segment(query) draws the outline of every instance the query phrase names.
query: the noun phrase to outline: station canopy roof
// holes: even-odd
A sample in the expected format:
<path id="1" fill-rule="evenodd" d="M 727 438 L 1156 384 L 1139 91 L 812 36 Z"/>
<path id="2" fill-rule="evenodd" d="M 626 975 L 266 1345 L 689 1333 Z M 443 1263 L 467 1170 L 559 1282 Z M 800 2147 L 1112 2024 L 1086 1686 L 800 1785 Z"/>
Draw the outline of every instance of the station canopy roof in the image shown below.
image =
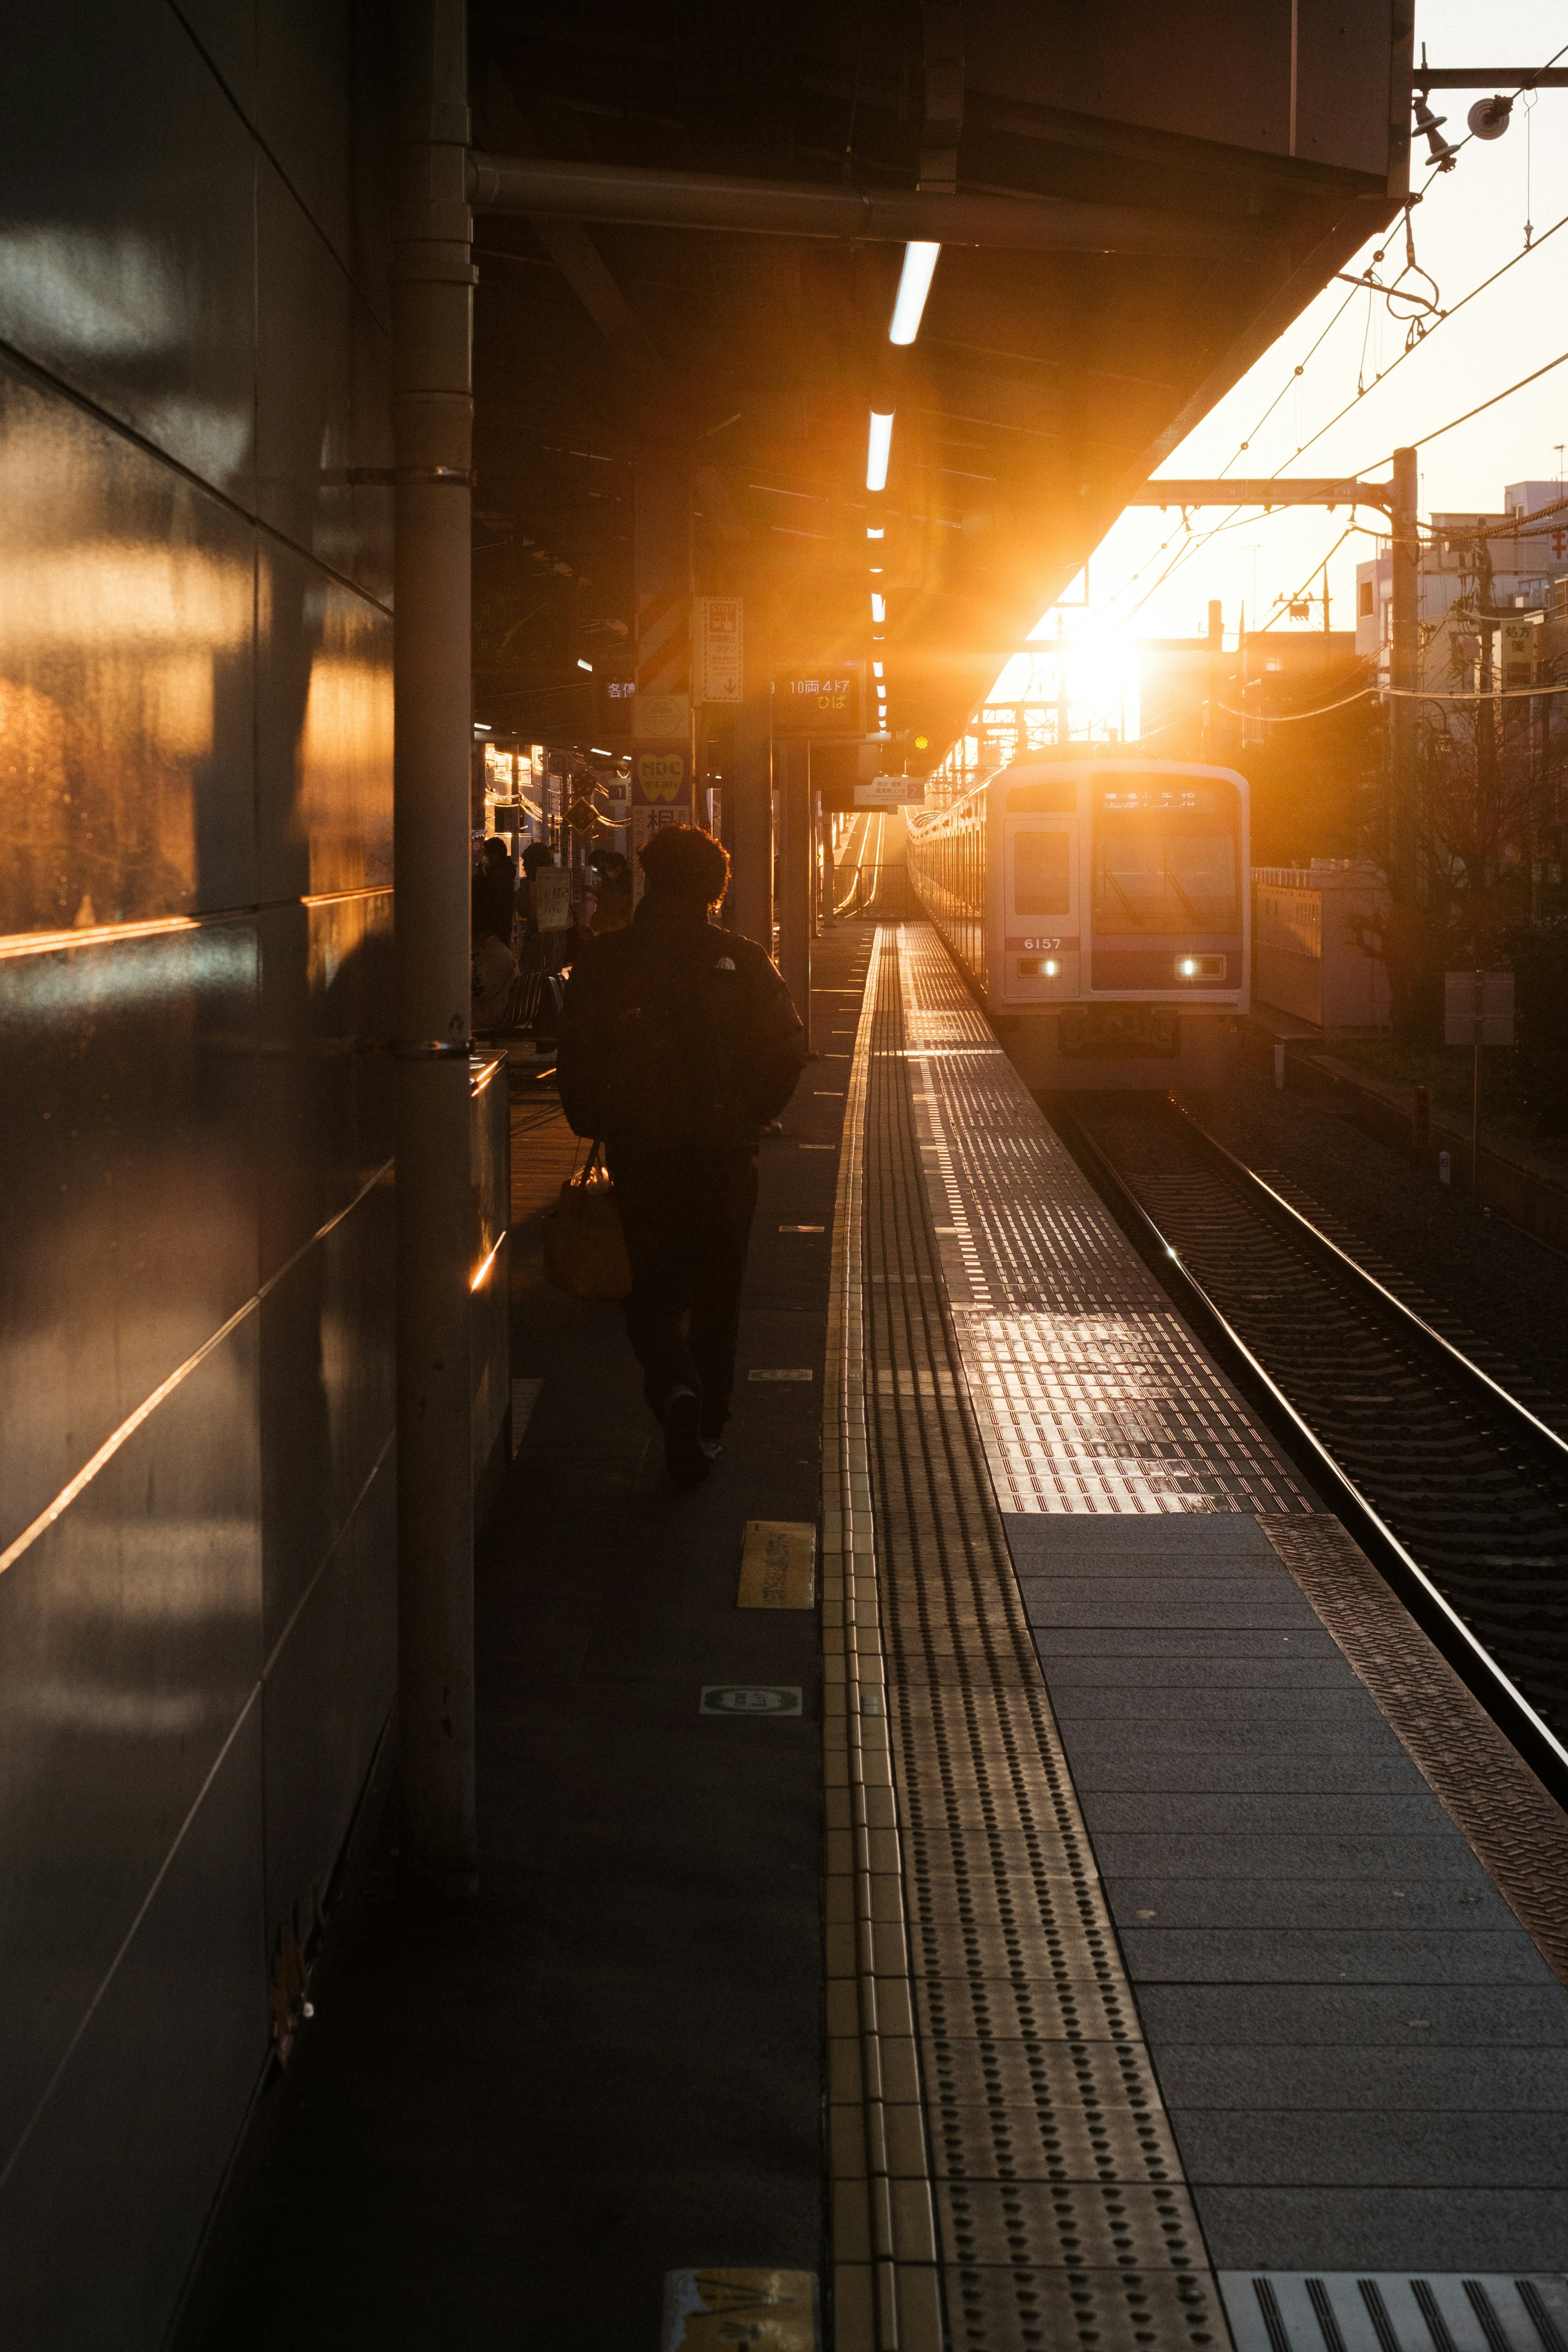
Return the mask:
<path id="1" fill-rule="evenodd" d="M 1073 577 L 1135 488 L 1402 203 L 1408 168 L 1409 40 L 1396 0 L 1348 8 L 1268 0 L 1130 0 L 1111 10 L 1065 0 L 917 5 L 917 0 L 753 0 L 744 5 L 482 0 L 474 18 L 474 147 L 533 175 L 476 217 L 476 690 L 480 716 L 523 735 L 594 731 L 606 671 L 630 668 L 637 470 L 683 467 L 693 487 L 697 586 L 747 593 L 780 661 L 883 659 L 895 730 L 928 740 L 910 765 L 935 763 L 1008 654 Z M 907 237 L 931 225 L 942 247 L 916 341 L 900 351 L 888 339 Z M 871 409 L 895 415 L 885 491 L 866 488 Z M 880 581 L 868 577 L 867 527 L 883 527 Z M 886 596 L 885 635 L 872 646 L 871 587 Z"/>

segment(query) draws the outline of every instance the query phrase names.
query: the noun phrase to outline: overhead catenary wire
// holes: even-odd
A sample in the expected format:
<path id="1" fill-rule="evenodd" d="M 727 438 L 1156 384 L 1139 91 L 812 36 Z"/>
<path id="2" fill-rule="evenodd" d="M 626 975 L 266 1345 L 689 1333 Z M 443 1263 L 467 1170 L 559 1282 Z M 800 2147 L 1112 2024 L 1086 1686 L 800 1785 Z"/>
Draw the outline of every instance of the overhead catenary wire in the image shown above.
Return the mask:
<path id="1" fill-rule="evenodd" d="M 1422 341 L 1399 353 L 1365 390 L 1358 393 L 1303 442 L 1298 445 L 1291 461 L 1304 454 L 1391 376 L 1446 323 L 1530 256 L 1541 250 L 1550 239 L 1568 224 L 1567 213 L 1534 239 L 1533 245 L 1516 253 L 1446 310 Z"/>
<path id="2" fill-rule="evenodd" d="M 1266 408 L 1248 436 L 1226 462 L 1226 467 L 1248 448 L 1252 436 L 1267 420 L 1301 374 L 1362 289 L 1387 293 L 1390 289 L 1379 287 L 1368 278 L 1362 278 L 1352 286 L 1352 289 L 1320 332 L 1299 364 L 1294 365 L 1291 375 Z M 1185 528 L 1182 543 L 1170 562 L 1138 598 L 1124 617 L 1122 626 L 1137 614 L 1190 557 L 1218 534 L 1237 526 L 1242 518 L 1239 509 L 1232 509 L 1217 522 L 1195 534 Z M 1422 447 L 1468 422 L 1547 374 L 1568 361 L 1568 351 L 1513 384 L 1405 446 Z M 1564 215 L 1545 232 L 1507 260 L 1447 309 L 1439 311 L 1430 333 L 1465 308 L 1531 253 L 1538 250 L 1568 224 L 1568 215 Z M 1152 561 L 1157 563 L 1172 543 L 1173 532 L 1155 549 L 1152 558 L 1142 558 L 1138 569 L 1128 579 L 1124 579 L 1101 604 L 1100 614 L 1110 615 L 1130 589 L 1139 583 L 1143 568 Z M 1347 404 L 1297 448 L 1294 454 L 1297 458 L 1318 441 L 1367 394 L 1359 391 L 1356 399 Z M 1407 346 L 1378 377 L 1377 383 L 1384 382 L 1421 342 Z M 1342 533 L 1333 549 L 1312 568 L 1315 573 L 1343 543 L 1350 531 Z M 1556 63 L 1568 50 L 1566 42 L 1538 71 Z M 1450 157 L 1468 145 L 1474 134 L 1470 133 L 1450 150 Z M 1516 97 L 1533 87 L 1533 80 L 1528 78 L 1518 86 Z M 1286 459 L 1275 470 L 1275 479 L 1291 460 Z M 1371 469 L 1364 466 L 1354 468 L 1356 475 L 1364 475 Z M 1375 463 L 1392 463 L 1392 451 Z M 1262 625 L 1263 631 L 1272 626 L 1277 614 Z M 1425 184 L 1428 186 L 1437 172 L 1435 166 Z M 1410 208 L 1405 205 L 1405 224 L 1409 226 Z"/>
<path id="3" fill-rule="evenodd" d="M 1331 713 L 1369 698 L 1474 704 L 1510 699 L 1539 699 L 1568 693 L 1568 684 L 1552 686 L 1461 692 L 1422 688 L 1399 688 L 1374 683 L 1336 701 L 1306 711 L 1273 714 L 1245 710 L 1220 701 L 1216 706 L 1227 715 L 1251 725 L 1270 726 L 1294 724 Z"/>

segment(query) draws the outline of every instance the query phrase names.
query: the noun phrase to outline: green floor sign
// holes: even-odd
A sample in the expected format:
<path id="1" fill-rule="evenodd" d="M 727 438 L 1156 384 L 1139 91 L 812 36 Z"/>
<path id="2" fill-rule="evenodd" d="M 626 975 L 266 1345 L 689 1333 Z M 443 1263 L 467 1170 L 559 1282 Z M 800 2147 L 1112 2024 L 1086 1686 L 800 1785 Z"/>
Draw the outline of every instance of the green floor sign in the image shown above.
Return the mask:
<path id="1" fill-rule="evenodd" d="M 720 1685 L 702 1686 L 699 1712 L 705 1716 L 763 1717 L 801 1717 L 803 1713 L 803 1695 L 801 1686 Z"/>

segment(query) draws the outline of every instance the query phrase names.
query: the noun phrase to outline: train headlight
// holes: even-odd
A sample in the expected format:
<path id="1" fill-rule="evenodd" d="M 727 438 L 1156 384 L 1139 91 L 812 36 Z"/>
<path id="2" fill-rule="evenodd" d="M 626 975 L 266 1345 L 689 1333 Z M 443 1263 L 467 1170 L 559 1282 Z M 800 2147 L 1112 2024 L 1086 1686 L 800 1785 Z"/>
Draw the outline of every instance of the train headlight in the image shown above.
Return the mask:
<path id="1" fill-rule="evenodd" d="M 1042 967 L 1045 977 L 1053 978 L 1059 976 L 1060 967 L 1058 961 L 1054 957 L 1045 959 Z"/>
<path id="2" fill-rule="evenodd" d="M 1174 972 L 1178 981 L 1224 982 L 1226 973 L 1226 960 L 1224 955 L 1190 953 L 1177 956 L 1174 960 Z"/>

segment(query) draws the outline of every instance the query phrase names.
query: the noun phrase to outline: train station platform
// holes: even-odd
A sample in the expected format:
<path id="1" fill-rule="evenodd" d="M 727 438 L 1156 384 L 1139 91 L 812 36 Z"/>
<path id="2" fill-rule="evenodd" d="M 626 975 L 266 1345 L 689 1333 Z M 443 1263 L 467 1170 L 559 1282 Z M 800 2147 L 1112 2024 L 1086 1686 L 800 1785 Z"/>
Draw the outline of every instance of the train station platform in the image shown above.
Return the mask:
<path id="1" fill-rule="evenodd" d="M 763 2347 L 764 2352 L 958 2351 L 1562 2352 L 1568 2342 L 1568 1838 L 1559 1811 L 1205 1355 L 1017 1078 L 926 926 L 854 921 L 816 942 L 813 1062 L 763 1165 L 736 1420 L 712 1479 L 694 1495 L 670 1491 L 615 1309 L 574 1305 L 543 1285 L 540 1223 L 574 1150 L 545 1089 L 514 1099 L 512 1267 L 519 1446 L 479 1560 L 481 1898 L 468 1915 L 412 1921 L 391 1902 L 396 1809 L 367 1838 L 311 1990 L 315 2015 L 237 2179 L 181 2338 L 189 2347 Z M 741 1605 L 748 1526 L 815 1529 L 815 1606 Z"/>

